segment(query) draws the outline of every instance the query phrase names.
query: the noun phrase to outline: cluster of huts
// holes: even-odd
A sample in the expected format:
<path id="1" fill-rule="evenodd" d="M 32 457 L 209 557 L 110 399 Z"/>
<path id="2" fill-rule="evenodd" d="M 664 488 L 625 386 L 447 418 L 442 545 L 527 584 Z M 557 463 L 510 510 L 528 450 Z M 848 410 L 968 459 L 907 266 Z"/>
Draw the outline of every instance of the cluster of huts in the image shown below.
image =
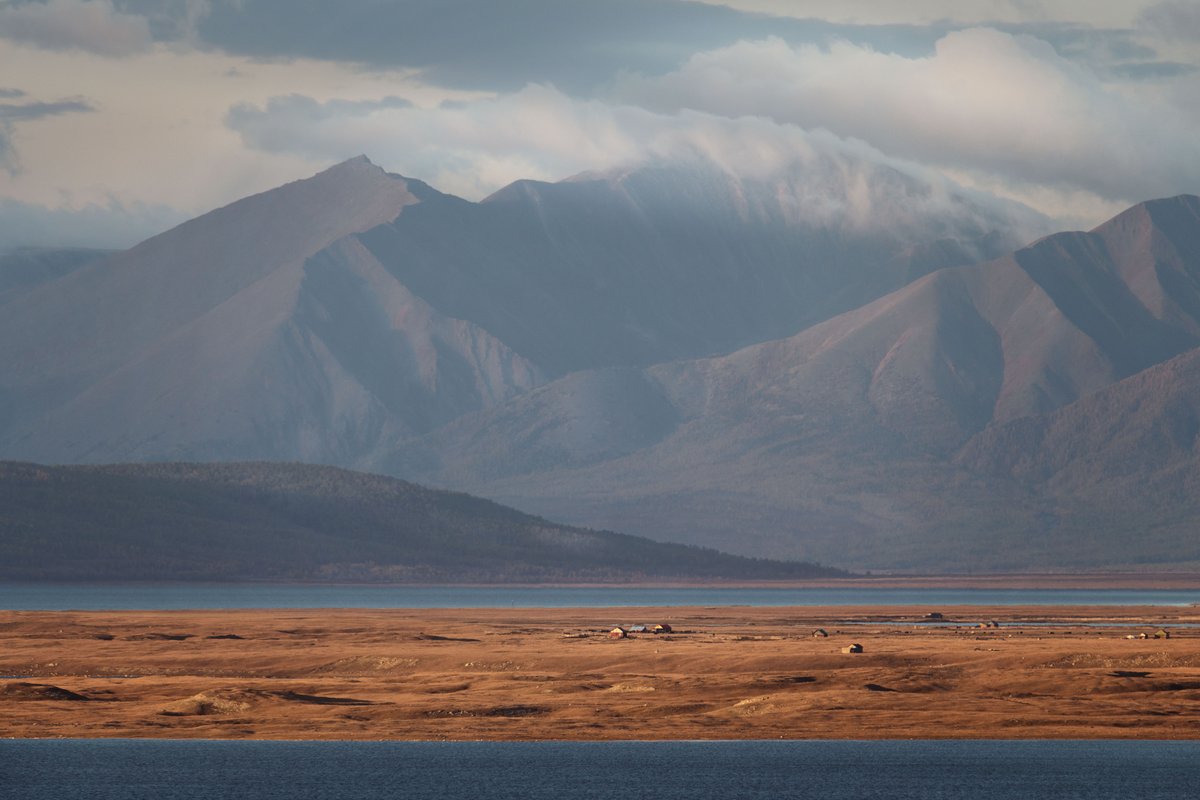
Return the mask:
<path id="1" fill-rule="evenodd" d="M 1154 639 L 1170 639 L 1171 637 L 1170 632 L 1164 628 L 1159 628 L 1151 634 L 1144 632 L 1135 635 L 1131 633 L 1124 638 L 1128 639 L 1137 639 L 1144 640 L 1153 638 Z"/>
<path id="2" fill-rule="evenodd" d="M 674 632 L 670 624 L 662 623 L 651 625 L 634 625 L 626 627 L 621 626 L 617 626 L 610 630 L 608 637 L 611 639 L 623 639 L 635 634 L 668 634 Z"/>

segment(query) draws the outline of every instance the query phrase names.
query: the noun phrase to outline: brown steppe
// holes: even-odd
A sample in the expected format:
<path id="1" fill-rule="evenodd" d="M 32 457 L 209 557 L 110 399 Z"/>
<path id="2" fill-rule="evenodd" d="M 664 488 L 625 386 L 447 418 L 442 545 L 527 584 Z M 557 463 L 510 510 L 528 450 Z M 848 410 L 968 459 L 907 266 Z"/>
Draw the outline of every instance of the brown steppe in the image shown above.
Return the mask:
<path id="1" fill-rule="evenodd" d="M 311 739 L 516 740 L 851 738 L 1200 738 L 1200 627 L 1200 607 L 1141 607 L 765 608 L 273 610 L 113 612 L 0 612 L 0 737 L 122 737 Z M 664 622 L 675 632 L 609 639 L 611 626 Z M 1172 633 L 1167 640 L 1125 638 L 1161 627 Z M 851 641 L 863 644 L 862 655 L 840 652 Z M 933 611 L 945 617 L 932 625 L 924 618 Z M 1000 627 L 975 628 L 982 621 L 997 621 Z"/>

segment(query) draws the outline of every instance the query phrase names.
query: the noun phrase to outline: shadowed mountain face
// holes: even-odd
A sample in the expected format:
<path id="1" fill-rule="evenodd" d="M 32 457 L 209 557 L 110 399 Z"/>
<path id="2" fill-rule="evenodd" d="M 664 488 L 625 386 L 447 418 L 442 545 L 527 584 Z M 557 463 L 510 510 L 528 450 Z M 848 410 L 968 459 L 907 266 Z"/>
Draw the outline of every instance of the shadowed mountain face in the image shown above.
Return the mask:
<path id="1" fill-rule="evenodd" d="M 957 460 L 977 473 L 1016 483 L 1051 499 L 1058 517 L 1100 532 L 1118 531 L 1129 537 L 1144 561 L 1176 562 L 1194 558 L 1192 551 L 1200 508 L 1200 350 L 1193 350 L 1082 399 L 1051 414 L 1020 418 L 988 429 L 964 446 Z"/>
<path id="2" fill-rule="evenodd" d="M 26 292 L 0 322 L 0 454 L 49 462 L 265 458 L 351 465 L 371 462 L 377 452 L 533 388 L 548 377 L 594 366 L 627 366 L 719 352 L 782 335 L 903 284 L 911 274 L 996 249 L 1032 217 L 940 195 L 912 178 L 880 169 L 868 194 L 837 165 L 819 162 L 769 183 L 740 181 L 711 166 L 648 168 L 627 174 L 549 184 L 520 182 L 481 203 L 469 203 L 384 172 L 360 157 L 302 181 L 234 203 L 120 253 Z"/>
<path id="3" fill-rule="evenodd" d="M 92 262 L 109 255 L 109 251 L 78 248 L 20 248 L 0 253 L 0 306 L 14 300 L 41 285 L 58 279 Z"/>
<path id="4" fill-rule="evenodd" d="M 1015 446 L 1043 427 L 1065 406 L 1089 409 L 1104 388 L 1120 386 L 1127 397 L 1159 393 L 1141 372 L 1197 345 L 1196 279 L 1200 274 L 1200 199 L 1184 197 L 1138 206 L 1092 232 L 1053 235 L 998 261 L 933 273 L 886 297 L 782 340 L 756 345 L 719 358 L 665 364 L 638 371 L 600 371 L 572 375 L 494 408 L 467 416 L 400 449 L 382 468 L 479 492 L 561 518 L 705 544 L 736 541 L 740 551 L 816 558 L 858 566 L 1018 567 L 1030 563 L 1071 565 L 1094 557 L 1138 561 L 1137 543 L 1057 511 L 1061 496 L 1028 473 L 993 467 L 1071 451 L 1068 434 L 1032 455 L 1007 454 L 1005 442 Z M 1159 448 L 1146 436 L 1119 436 L 1105 432 L 1121 446 L 1100 447 L 1100 435 L 1083 452 L 1108 455 L 1088 468 L 1104 474 L 1136 456 L 1124 447 Z M 1176 408 L 1140 425 L 1186 433 L 1188 414 Z M 1111 499 L 1136 517 L 1144 503 L 1131 480 Z M 622 404 L 634 396 L 652 413 L 633 416 Z M 1097 415 L 1114 426 L 1125 416 Z M 1055 538 L 1041 540 L 1049 525 Z"/>
<path id="5" fill-rule="evenodd" d="M 357 238 L 405 285 L 447 315 L 476 322 L 552 375 L 594 367 L 646 365 L 674 359 L 724 353 L 752 343 L 783 337 L 900 287 L 927 271 L 997 256 L 1021 243 L 1015 218 L 960 198 L 941 198 L 912 178 L 880 168 L 868 175 L 845 176 L 842 165 L 818 161 L 768 180 L 740 179 L 709 166 L 646 167 L 637 171 L 549 184 L 522 180 L 476 205 L 443 196 Z M 866 196 L 853 196 L 858 181 L 872 189 Z"/>
<path id="6" fill-rule="evenodd" d="M 1091 232 L 1054 234 L 1012 251 L 1030 216 L 949 193 L 894 170 L 814 157 L 768 178 L 735 177 L 710 165 L 661 165 L 555 183 L 518 182 L 480 203 L 465 202 L 355 159 L 316 176 L 214 211 L 128 251 L 11 286 L 0 319 L 0 456 L 47 462 L 300 460 L 366 468 L 488 496 L 560 520 L 737 551 L 867 568 L 1016 569 L 1126 564 L 1168 557 L 1200 561 L 1196 546 L 1176 537 L 1194 517 L 1151 509 L 1133 474 L 1185 492 L 1192 468 L 1188 360 L 1200 343 L 1200 199 L 1188 196 L 1140 204 Z M 1127 527 L 1157 519 L 1160 546 L 1142 552 Z M 1095 486 L 1109 487 L 1103 503 L 1089 501 Z M 1104 522 L 1093 511 L 1120 508 Z"/>

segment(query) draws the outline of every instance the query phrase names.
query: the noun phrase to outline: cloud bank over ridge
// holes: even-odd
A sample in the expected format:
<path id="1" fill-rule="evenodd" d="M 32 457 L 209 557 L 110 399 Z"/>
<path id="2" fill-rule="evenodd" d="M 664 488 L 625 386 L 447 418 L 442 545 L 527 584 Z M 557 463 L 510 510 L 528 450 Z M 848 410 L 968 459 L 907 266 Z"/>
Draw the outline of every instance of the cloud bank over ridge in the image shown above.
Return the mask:
<path id="1" fill-rule="evenodd" d="M 919 3 L 632 0 L 595 4 L 532 0 L 504 4 L 474 0 L 300 4 L 279 0 L 0 0 L 0 57 L 13 65 L 8 106 L 78 102 L 82 114 L 0 119 L 0 199 L 59 213 L 91 207 L 170 207 L 190 215 L 365 152 L 388 170 L 428 180 L 439 188 L 477 200 L 516 178 L 561 179 L 580 171 L 612 169 L 651 158 L 688 159 L 701 154 L 741 173 L 797 161 L 812 145 L 857 148 L 875 160 L 1025 202 L 1071 225 L 1089 226 L 1126 205 L 1149 197 L 1200 191 L 1200 145 L 1191 133 L 1200 122 L 1200 44 L 1187 34 L 1198 24 L 1193 2 L 1136 0 L 1118 7 L 1054 0 L 1033 4 L 923 0 Z M 145 175 L 159 175 L 161 186 L 149 187 Z M 87 153 L 66 149 L 83 139 Z"/>

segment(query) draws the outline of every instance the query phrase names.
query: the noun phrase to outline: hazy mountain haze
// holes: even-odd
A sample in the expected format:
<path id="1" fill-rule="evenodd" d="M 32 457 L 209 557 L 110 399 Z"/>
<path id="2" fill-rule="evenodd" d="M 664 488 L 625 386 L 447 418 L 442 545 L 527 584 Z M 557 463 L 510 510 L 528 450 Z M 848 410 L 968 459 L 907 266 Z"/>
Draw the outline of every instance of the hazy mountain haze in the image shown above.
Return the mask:
<path id="1" fill-rule="evenodd" d="M 1012 567 L 1027 563 L 1077 563 L 1085 540 L 1092 555 L 1131 563 L 1143 557 L 1136 542 L 1117 533 L 1153 506 L 1132 480 L 1109 498 L 1125 512 L 1102 526 L 1063 509 L 1053 486 L 979 464 L 1009 458 L 994 449 L 1021 430 L 1040 430 L 1071 408 L 1091 408 L 1107 387 L 1125 387 L 1120 397 L 1165 390 L 1149 377 L 1161 363 L 1195 347 L 1200 199 L 1188 196 L 1140 204 L 1090 233 L 1055 234 L 993 262 L 941 270 L 861 307 L 781 340 L 752 346 L 726 356 L 659 365 L 638 371 L 609 370 L 572 375 L 494 408 L 468 416 L 399 449 L 382 467 L 418 478 L 483 493 L 554 517 L 712 545 L 735 540 L 740 551 L 826 559 L 862 566 Z M 1123 459 L 1155 461 L 1153 437 L 1136 430 L 1116 433 L 1129 415 L 1104 416 L 1107 434 L 1133 450 L 1085 445 L 1081 455 L 1099 475 L 1121 475 Z M 1076 451 L 1063 440 L 1036 458 Z M 625 403 L 639 397 L 647 415 L 630 415 Z M 1176 411 L 1172 431 L 1190 431 Z"/>
<path id="2" fill-rule="evenodd" d="M 374 463 L 372 454 L 538 385 L 548 377 L 597 366 L 634 366 L 719 352 L 784 335 L 902 285 L 913 275 L 997 250 L 1039 217 L 1015 207 L 973 204 L 965 197 L 941 197 L 911 176 L 883 173 L 873 194 L 855 196 L 865 176 L 819 161 L 810 173 L 785 173 L 772 182 L 747 183 L 710 164 L 652 168 L 555 184 L 520 182 L 478 204 L 397 177 L 358 157 L 306 180 L 237 202 L 30 291 L 0 323 L 0 362 L 11 366 L 0 383 L 7 407 L 0 436 L 9 457 L 51 462 L 270 458 L 350 465 Z"/>
<path id="3" fill-rule="evenodd" d="M 277 460 L 352 466 L 491 497 L 554 519 L 735 551 L 865 568 L 1029 569 L 1160 562 L 1170 550 L 1199 559 L 1180 538 L 1192 520 L 1187 502 L 1148 507 L 1152 498 L 1183 496 L 1194 472 L 1194 413 L 1185 400 L 1200 331 L 1200 199 L 1187 195 L 1139 204 L 1091 231 L 1053 234 L 1019 246 L 1038 214 L 875 164 L 817 156 L 756 177 L 690 158 L 550 183 L 522 180 L 475 204 L 383 170 L 362 157 L 206 214 L 122 253 L 23 251 L 0 261 L 5 315 L 0 316 L 0 456 L 44 463 Z M 1124 530 L 1150 519 L 1159 544 L 1144 550 Z M 1160 482 L 1154 492 L 1140 492 L 1133 474 Z M 1103 486 L 1109 506 L 1085 500 Z"/>

